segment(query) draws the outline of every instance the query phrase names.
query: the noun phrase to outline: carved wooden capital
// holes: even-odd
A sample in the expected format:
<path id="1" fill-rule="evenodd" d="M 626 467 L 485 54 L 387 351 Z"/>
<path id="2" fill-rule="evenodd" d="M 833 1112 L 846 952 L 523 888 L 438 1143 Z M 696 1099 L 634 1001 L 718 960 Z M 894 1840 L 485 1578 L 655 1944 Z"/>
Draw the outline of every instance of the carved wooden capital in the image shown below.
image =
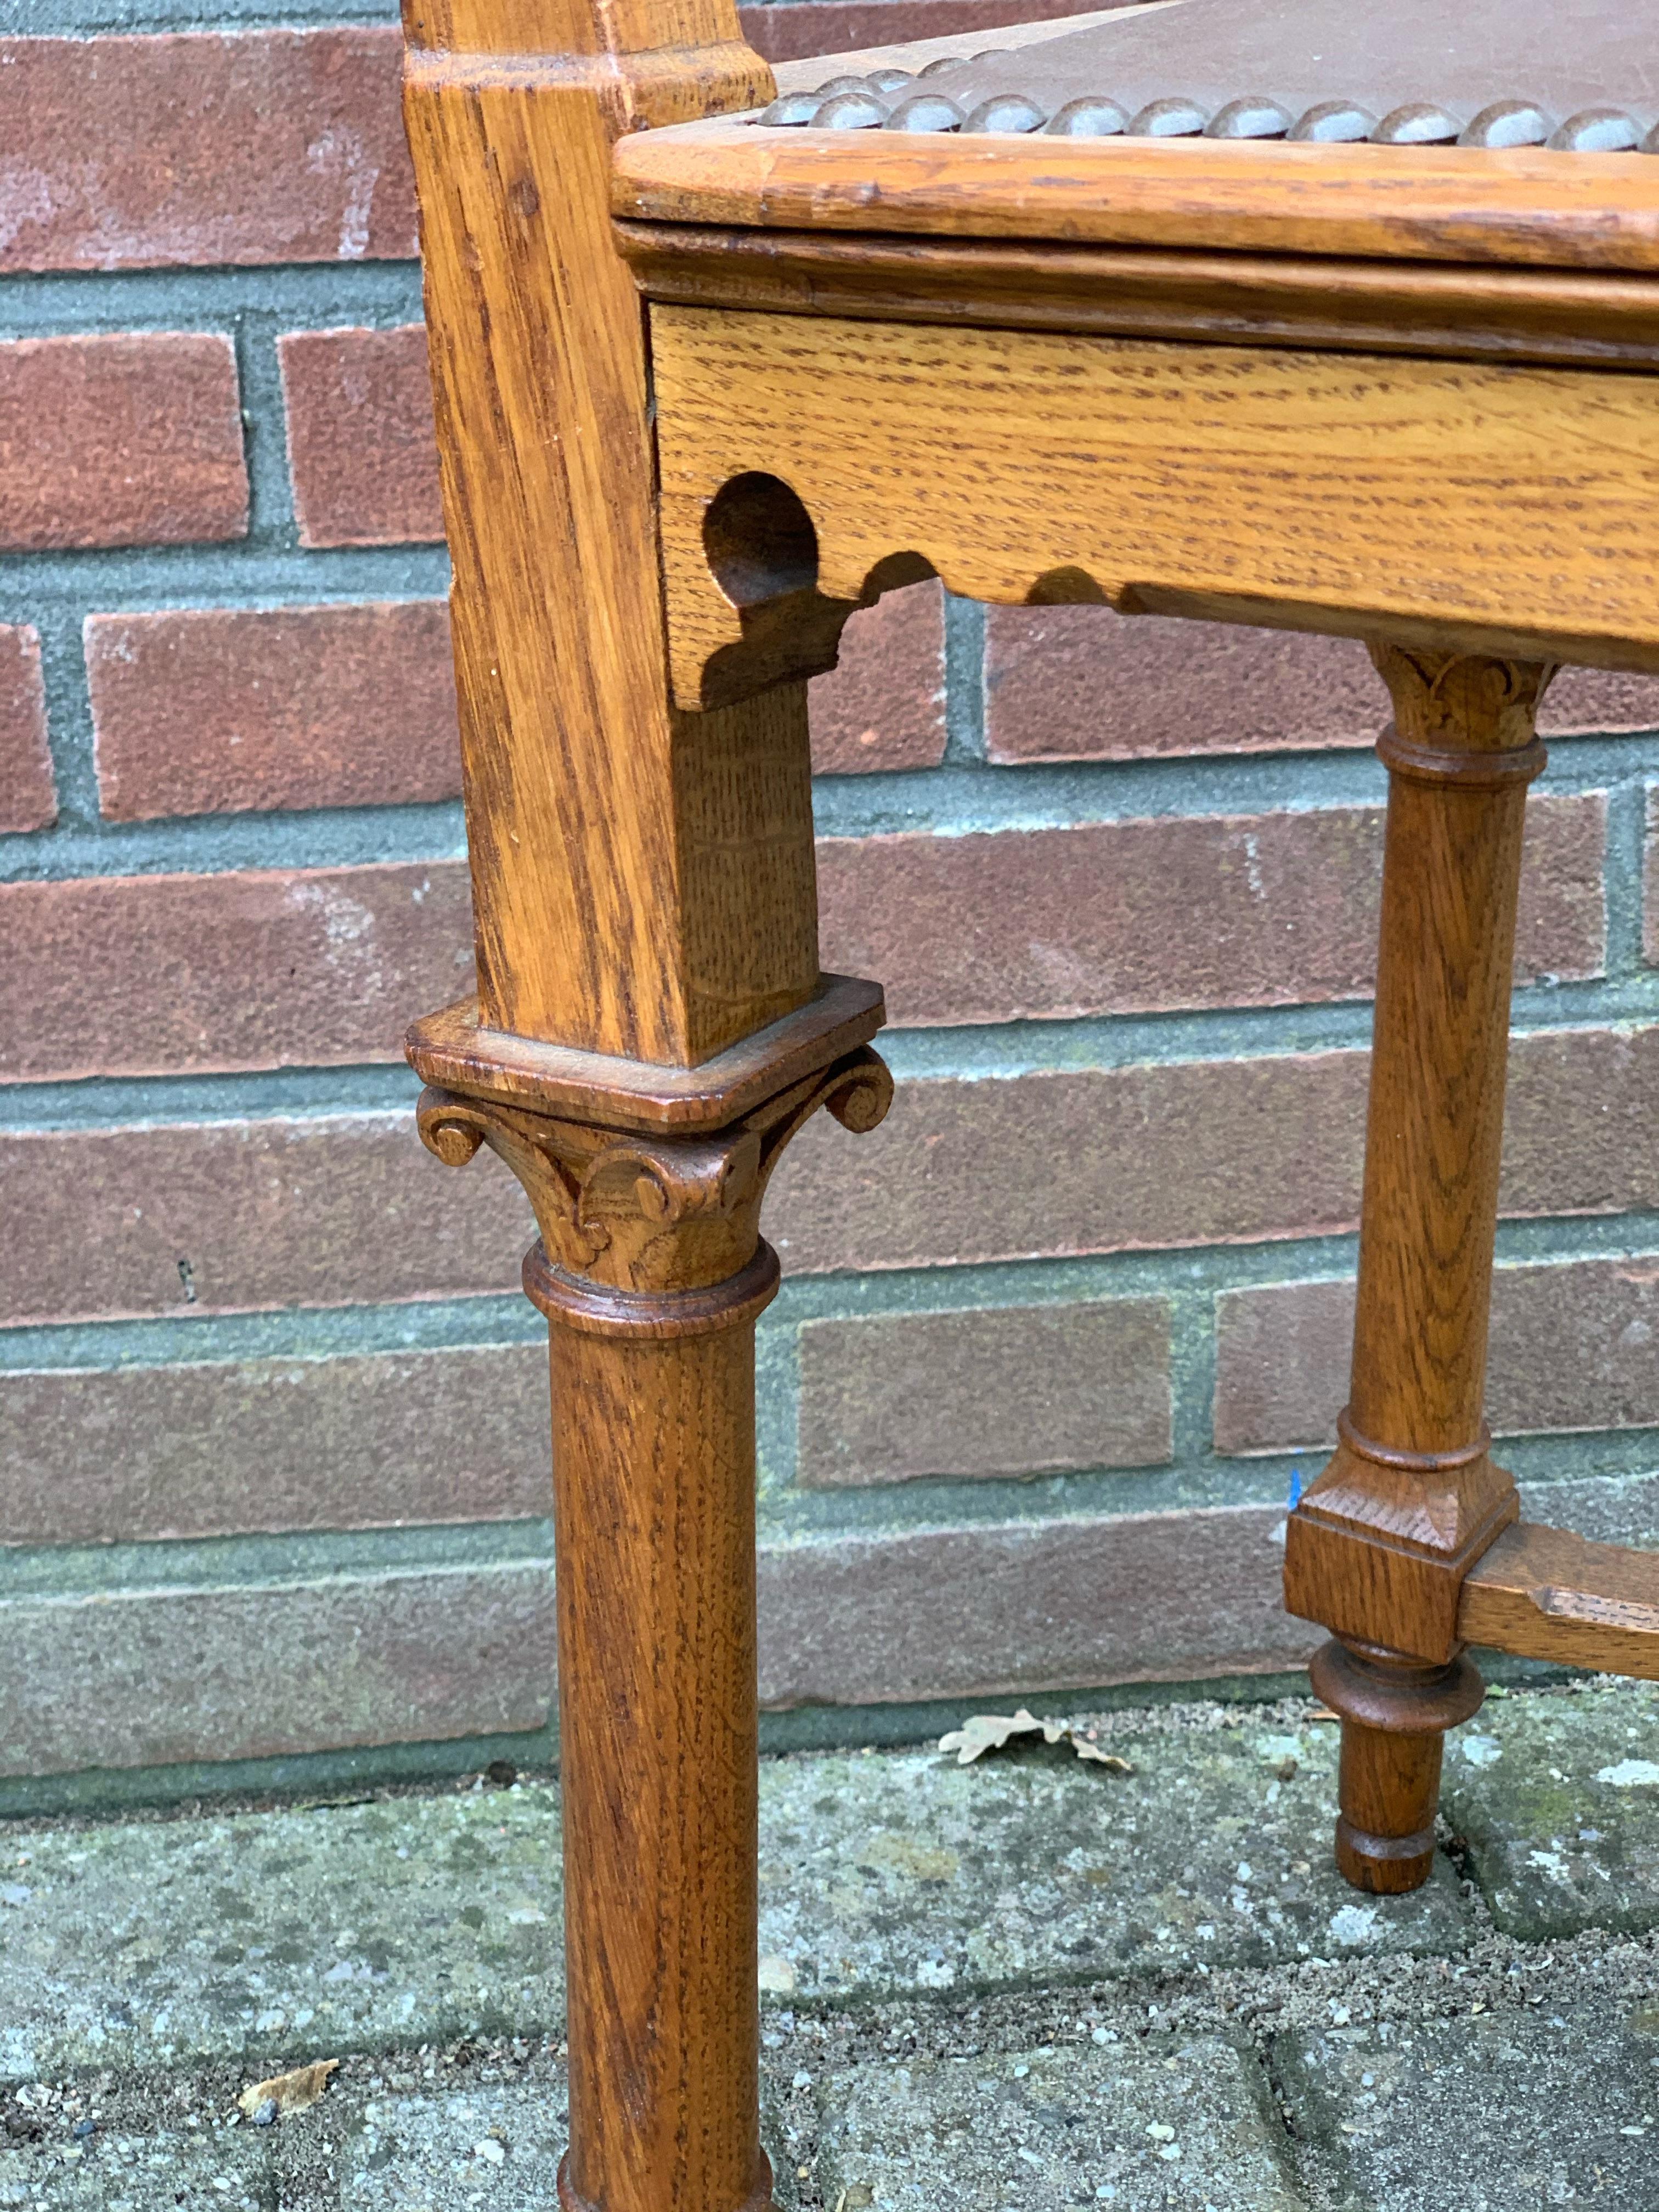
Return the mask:
<path id="1" fill-rule="evenodd" d="M 1439 772 L 1449 780 L 1460 780 L 1451 761 L 1463 762 L 1471 754 L 1529 753 L 1536 744 L 1535 718 L 1541 698 L 1558 672 L 1559 663 L 1407 647 L 1381 640 L 1369 641 L 1370 657 L 1389 689 L 1395 709 L 1395 726 L 1381 749 L 1389 765 L 1410 769 L 1419 758 L 1429 773 L 1435 760 L 1449 763 Z M 1398 764 L 1389 753 L 1390 744 L 1402 756 Z M 1544 763 L 1540 746 L 1534 774 Z"/>
<path id="2" fill-rule="evenodd" d="M 855 1133 L 872 1128 L 884 1117 L 892 1096 L 891 1075 L 874 1051 L 862 1046 L 774 1094 L 726 1127 L 679 1134 L 639 1132 L 428 1086 L 416 1109 L 422 1141 L 445 1164 L 463 1165 L 485 1144 L 510 1166 L 531 1199 L 547 1256 L 564 1273 L 608 1289 L 637 1292 L 690 1291 L 726 1281 L 750 1262 L 758 1243 L 760 1208 L 770 1175 L 791 1138 L 821 1106 Z"/>

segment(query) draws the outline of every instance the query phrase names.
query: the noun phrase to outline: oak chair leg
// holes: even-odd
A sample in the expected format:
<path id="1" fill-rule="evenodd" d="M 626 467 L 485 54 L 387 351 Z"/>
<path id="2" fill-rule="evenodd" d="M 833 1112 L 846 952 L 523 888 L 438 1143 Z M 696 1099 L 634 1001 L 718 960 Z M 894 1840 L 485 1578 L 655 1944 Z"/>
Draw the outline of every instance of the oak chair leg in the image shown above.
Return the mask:
<path id="1" fill-rule="evenodd" d="M 470 1091 L 428 1085 L 418 1112 L 422 1139 L 444 1163 L 460 1166 L 489 1145 L 525 1184 L 542 1235 L 524 1264 L 525 1289 L 550 1322 L 554 1443 L 560 1718 L 571 2135 L 559 2185 L 566 2212 L 757 2212 L 772 2200 L 758 2130 L 757 1724 L 755 1520 L 755 1322 L 778 1287 L 778 1260 L 758 1231 L 769 1173 L 792 1136 L 820 1105 L 855 1132 L 875 1127 L 892 1096 L 888 1071 L 856 1038 L 881 1020 L 879 994 L 844 985 L 855 1014 L 805 1047 L 781 1024 L 744 1111 L 732 1118 L 718 1095 L 719 1063 L 704 1097 L 683 1084 L 678 1105 L 702 1122 L 631 1130 L 524 1097 L 525 1069 L 442 1048 L 443 1017 L 411 1032 L 410 1057 L 423 1076 L 470 1074 Z M 577 1079 L 592 1056 L 544 1051 L 534 1063 L 541 1078 L 563 1062 Z"/>
<path id="2" fill-rule="evenodd" d="M 478 1000 L 416 1025 L 409 1055 L 426 1081 L 422 1135 L 441 1158 L 459 1165 L 487 1143 L 525 1183 L 542 1231 L 524 1279 L 550 1324 L 571 2139 L 559 2186 L 568 2212 L 757 2212 L 772 2193 L 758 2135 L 754 1323 L 777 1282 L 757 1222 L 768 1173 L 790 1133 L 820 1103 L 859 1128 L 879 1118 L 890 1085 L 864 1043 L 882 1020 L 878 991 L 819 977 L 805 685 L 784 683 L 692 717 L 671 704 L 662 615 L 651 402 L 641 303 L 610 238 L 609 149 L 629 131 L 764 104 L 774 81 L 742 39 L 732 0 L 406 0 L 405 113 L 421 206 L 428 324 L 453 583 L 452 605 L 475 914 Z"/>
<path id="3" fill-rule="evenodd" d="M 1398 1893 L 1419 1887 L 1431 1868 L 1444 1729 L 1471 1717 L 1483 1701 L 1483 1685 L 1474 1664 L 1462 1654 L 1448 1666 L 1413 1666 L 1394 1654 L 1374 1653 L 1333 1640 L 1316 1655 L 1310 1671 L 1315 1692 L 1342 1717 L 1335 1855 L 1340 1871 L 1355 1886 L 1376 1893 Z"/>
<path id="4" fill-rule="evenodd" d="M 777 1261 L 763 1243 L 747 1268 L 715 1288 L 622 1300 L 576 1291 L 532 1257 L 526 1285 L 549 1317 L 556 1431 L 555 1463 L 571 2137 L 560 2191 L 568 2212 L 662 2212 L 669 2206 L 729 2208 L 770 2203 L 770 2176 L 758 2134 L 757 1832 L 755 1510 L 755 1319 L 777 1288 Z"/>
<path id="5" fill-rule="evenodd" d="M 1337 1858 L 1347 1880 L 1378 1893 L 1417 1887 L 1431 1871 L 1443 1731 L 1479 1709 L 1482 1686 L 1456 1635 L 1461 1584 L 1482 1553 L 1519 1515 L 1513 1479 L 1492 1462 L 1483 1403 L 1513 956 L 1526 787 L 1545 763 L 1534 720 L 1552 665 L 1374 645 L 1371 653 L 1393 695 L 1396 720 L 1378 744 L 1390 781 L 1351 1395 L 1334 1457 L 1290 1518 L 1285 1559 L 1286 1607 L 1335 1632 L 1313 1667 L 1314 1686 L 1343 1720 Z"/>

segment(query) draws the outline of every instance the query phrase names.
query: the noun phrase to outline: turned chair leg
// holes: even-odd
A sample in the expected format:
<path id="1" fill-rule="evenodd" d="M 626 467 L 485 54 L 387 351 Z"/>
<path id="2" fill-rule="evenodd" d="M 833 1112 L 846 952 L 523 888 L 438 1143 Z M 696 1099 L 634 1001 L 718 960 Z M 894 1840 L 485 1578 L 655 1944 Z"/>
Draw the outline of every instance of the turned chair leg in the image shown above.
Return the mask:
<path id="1" fill-rule="evenodd" d="M 661 2212 L 668 2206 L 729 2208 L 770 2203 L 770 2172 L 758 2138 L 757 1826 L 755 1498 L 755 1320 L 778 1285 L 776 1257 L 764 1243 L 740 1273 L 709 1289 L 609 1296 L 531 1255 L 525 1285 L 550 1321 L 571 2133 L 560 2190 L 567 2212 Z"/>
<path id="2" fill-rule="evenodd" d="M 854 1127 L 873 1126 L 890 1086 L 861 1045 L 882 1022 L 879 992 L 819 975 L 805 686 L 764 678 L 757 695 L 690 718 L 672 707 L 662 614 L 653 413 L 642 302 L 613 245 L 608 197 L 610 146 L 624 132 L 764 104 L 775 87 L 726 0 L 617 8 L 608 0 L 446 0 L 408 7 L 405 110 L 417 188 L 447 536 L 477 956 L 478 1000 L 416 1025 L 410 1056 L 427 1082 L 422 1134 L 452 1164 L 489 1145 L 530 1192 L 542 1235 L 524 1278 L 550 1329 L 571 2130 L 559 2191 L 568 2212 L 748 2212 L 771 2201 L 758 2127 L 754 1320 L 775 1288 L 776 1262 L 757 1231 L 765 1176 L 788 1134 L 820 1103 Z"/>
<path id="3" fill-rule="evenodd" d="M 1310 1670 L 1314 1692 L 1342 1717 L 1335 1854 L 1338 1869 L 1354 1886 L 1378 1893 L 1399 1893 L 1421 1886 L 1431 1869 L 1444 1729 L 1474 1715 L 1485 1692 L 1478 1668 L 1462 1654 L 1447 1666 L 1413 1666 L 1398 1655 L 1358 1648 L 1334 1639 L 1316 1655 Z"/>
<path id="4" fill-rule="evenodd" d="M 1455 1618 L 1463 1577 L 1519 1511 L 1513 1479 L 1492 1462 L 1483 1404 L 1513 957 L 1526 787 L 1545 763 L 1534 721 L 1551 665 L 1374 645 L 1371 653 L 1392 693 L 1396 720 L 1377 747 L 1390 777 L 1352 1383 L 1334 1456 L 1290 1518 L 1285 1567 L 1287 1608 L 1335 1632 L 1311 1668 L 1315 1689 L 1343 1719 L 1337 1861 L 1348 1881 L 1376 1893 L 1419 1887 L 1430 1873 L 1443 1730 L 1475 1712 L 1484 1694 L 1478 1671 L 1459 1649 Z"/>
<path id="5" fill-rule="evenodd" d="M 793 1133 L 822 1105 L 850 1130 L 873 1128 L 892 1097 L 886 1067 L 860 1042 L 882 1019 L 878 992 L 842 981 L 853 1014 L 805 1047 L 787 1021 L 769 1033 L 774 1075 L 759 1074 L 740 1117 L 684 1079 L 678 1127 L 632 1131 L 525 1097 L 526 1070 L 485 1067 L 475 1029 L 459 1051 L 445 1042 L 445 1016 L 411 1032 L 410 1057 L 425 1077 L 470 1077 L 468 1093 L 429 1082 L 418 1112 L 422 1140 L 446 1164 L 462 1166 L 488 1144 L 524 1183 L 542 1235 L 524 1263 L 525 1289 L 550 1322 L 571 2135 L 559 2188 L 566 2212 L 760 2212 L 771 2203 L 771 2174 L 759 2142 L 758 2079 L 755 1322 L 778 1287 L 778 1260 L 757 1229 L 768 1177 Z M 559 1069 L 561 1102 L 592 1068 L 592 1056 L 543 1050 L 533 1077 Z M 589 1091 L 595 1110 L 619 1103 Z"/>

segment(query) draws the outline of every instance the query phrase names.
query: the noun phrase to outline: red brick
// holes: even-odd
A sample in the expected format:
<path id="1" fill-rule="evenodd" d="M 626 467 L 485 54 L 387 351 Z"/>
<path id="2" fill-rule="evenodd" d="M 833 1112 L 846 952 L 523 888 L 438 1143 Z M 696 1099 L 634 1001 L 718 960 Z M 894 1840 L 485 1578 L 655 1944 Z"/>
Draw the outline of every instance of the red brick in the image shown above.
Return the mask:
<path id="1" fill-rule="evenodd" d="M 888 593 L 873 606 L 852 616 L 842 635 L 839 667 L 809 687 L 812 767 L 819 775 L 928 768 L 939 764 L 945 746 L 944 601 L 937 582 L 927 582 Z"/>
<path id="2" fill-rule="evenodd" d="M 339 1747 L 534 1729 L 546 1723 L 553 1702 L 556 1663 L 551 1577 L 544 1561 L 421 1569 L 239 1586 L 137 1587 L 92 1596 L 20 1595 L 0 1603 L 0 1771 L 35 1773 L 281 1755 Z M 1285 1617 L 1279 1602 L 1278 1509 L 1256 1506 L 950 1528 L 760 1547 L 760 1693 L 764 1705 L 873 1703 L 1285 1670 L 1303 1664 L 1322 1632 Z"/>
<path id="3" fill-rule="evenodd" d="M 1659 1026 L 1617 1029 L 1582 1028 L 1535 1032 L 1512 1040 L 1499 1198 L 1504 1215 L 1582 1214 L 1588 1216 L 1659 1210 Z"/>
<path id="4" fill-rule="evenodd" d="M 460 994 L 471 976 L 469 891 L 464 863 L 450 860 L 211 874 L 88 878 L 0 884 L 0 926 L 14 954 L 0 980 L 0 1080 L 36 1080 L 397 1060 L 410 1015 Z M 1117 869 L 1120 896 L 1127 866 L 1109 848 L 1126 831 L 1195 831 L 1220 841 L 1237 826 L 1170 822 L 958 840 L 902 838 L 825 845 L 826 958 L 890 979 L 892 1012 L 902 1021 L 996 1019 L 1095 1003 L 1119 1006 L 1259 1000 L 1274 989 L 1269 932 L 1248 933 L 1252 902 L 1243 899 L 1224 961 L 1193 945 L 1188 971 L 1160 981 L 1155 960 L 1136 949 L 1175 923 L 1152 900 L 1171 849 L 1157 836 L 1139 856 L 1149 890 L 1121 955 L 1109 933 L 1092 937 L 1059 915 L 1096 965 L 1097 1000 L 1062 998 L 1076 973 L 1023 951 L 1017 930 L 969 934 L 966 956 L 946 923 L 957 868 L 976 901 L 1007 895 L 998 871 L 1007 847 L 1028 854 L 1017 871 L 1036 900 L 1056 844 L 1103 838 L 1091 866 Z M 1591 967 L 1600 894 L 1584 871 L 1564 863 L 1558 879 L 1545 872 L 1530 911 L 1528 957 L 1547 953 L 1559 973 Z M 909 870 L 908 929 L 852 936 L 860 895 L 887 900 L 892 884 L 878 871 L 887 846 Z M 1593 796 L 1540 804 L 1536 819 L 1568 856 L 1600 842 L 1599 801 Z M 1280 957 L 1279 995 L 1363 988 L 1358 928 L 1351 931 L 1357 981 L 1329 976 L 1328 953 L 1303 937 L 1302 967 Z M 1277 845 L 1333 817 L 1265 817 L 1258 850 L 1269 870 Z M 1322 878 L 1337 917 L 1352 868 L 1337 864 Z M 1337 817 L 1334 837 L 1355 836 L 1352 817 Z"/>
<path id="5" fill-rule="evenodd" d="M 187 876 L 109 878 L 0 885 L 0 934 L 9 951 L 0 978 L 0 1081 L 397 1060 L 410 1019 L 465 992 L 471 972 L 469 884 L 464 863 L 452 861 Z"/>
<path id="6" fill-rule="evenodd" d="M 996 1078 L 920 1079 L 902 1085 L 883 1127 L 848 1146 L 811 1124 L 792 1145 L 773 1182 L 766 1228 L 788 1272 L 808 1273 L 1055 1256 L 1321 1234 L 1351 1226 L 1358 1208 L 1367 1063 L 1362 1054 L 1340 1052 Z"/>
<path id="7" fill-rule="evenodd" d="M 1357 1218 L 1364 1129 L 1366 1055 L 1347 1051 L 984 1079 L 925 1079 L 903 1083 L 884 1127 L 856 1139 L 821 1115 L 790 1146 L 769 1200 L 766 1230 L 793 1274 L 1271 1240 L 1349 1231 Z M 0 1281 L 0 1322 L 25 1322 L 448 1297 L 511 1290 L 533 1230 L 523 1196 L 505 1167 L 483 1152 L 465 1170 L 443 1170 L 418 1147 L 410 1113 L 391 1111 L 131 1127 L 0 1132 L 0 1212 L 10 1239 Z M 1512 1216 L 1659 1211 L 1659 1024 L 1640 1030 L 1543 1032 L 1516 1040 L 1510 1091 L 1503 1206 Z M 196 1303 L 187 1309 L 179 1261 L 187 1262 Z"/>
<path id="8" fill-rule="evenodd" d="M 90 617 L 86 632 L 103 813 L 111 818 L 143 818 L 208 811 L 414 802 L 459 796 L 460 776 L 447 607 L 439 600 L 256 611 L 215 610 Z M 943 622 L 939 587 L 927 584 L 890 596 L 849 623 L 841 669 L 811 687 L 814 765 L 828 773 L 935 765 L 943 750 Z"/>
<path id="9" fill-rule="evenodd" d="M 229 338 L 212 333 L 153 333 L 27 339 L 0 344 L 0 547 L 15 551 L 227 540 L 245 536 L 249 519 L 235 354 Z M 0 69 L 0 109 L 8 75 Z"/>
<path id="10" fill-rule="evenodd" d="M 301 543 L 307 548 L 441 541 L 444 532 L 425 328 L 418 324 L 386 331 L 345 328 L 289 333 L 278 340 L 295 510 Z"/>
<path id="11" fill-rule="evenodd" d="M 1186 1680 L 1300 1668 L 1323 1633 L 1282 1613 L 1279 1507 L 1253 1505 L 939 1528 L 760 1547 L 760 1692 L 767 1707 L 1023 1695 L 1034 1689 L 1077 1690 L 1122 1682 Z M 1522 1486 L 1523 1512 L 1605 1540 L 1651 1546 L 1659 1518 L 1659 1481 L 1596 1479 Z"/>
<path id="12" fill-rule="evenodd" d="M 1345 808 L 1233 817 L 1168 817 L 1038 830 L 823 840 L 817 854 L 825 966 L 884 980 L 890 1018 L 905 1024 L 990 1023 L 1217 1006 L 1304 1003 L 1366 996 L 1372 988 L 1381 874 L 1381 811 Z M 1590 976 L 1601 972 L 1604 953 L 1605 799 L 1600 793 L 1540 799 L 1530 808 L 1516 975 Z"/>
<path id="13" fill-rule="evenodd" d="M 401 1526 L 542 1516 L 550 1510 L 550 1478 L 546 1346 L 533 1341 L 361 1355 L 185 1361 L 159 1366 L 0 1372 L 0 1543 L 63 1543 L 210 1537 L 244 1532 Z"/>
<path id="14" fill-rule="evenodd" d="M 58 810 L 53 767 L 50 751 L 39 633 L 33 626 L 0 626 L 0 833 L 27 832 L 49 826 L 56 818 Z"/>
<path id="15" fill-rule="evenodd" d="M 783 0 L 783 3 L 739 7 L 738 13 L 744 39 L 769 61 L 779 62 L 935 38 L 960 36 L 979 40 L 1005 26 L 1094 12 L 1102 0 Z"/>
<path id="16" fill-rule="evenodd" d="M 1285 1670 L 1302 1667 L 1322 1633 L 1285 1615 L 1279 1595 L 1283 1552 L 1273 1539 L 1283 1512 L 1276 1507 L 1248 1506 L 934 1528 L 762 1547 L 759 1559 L 761 1698 L 764 1705 L 895 1702 Z"/>
<path id="17" fill-rule="evenodd" d="M 84 633 L 102 814 L 110 818 L 132 819 L 264 808 L 296 809 L 438 800 L 459 795 L 460 771 L 447 608 L 441 599 L 256 610 L 206 610 L 90 617 Z"/>
<path id="18" fill-rule="evenodd" d="M 1108 608 L 988 608 L 985 668 L 987 753 L 996 763 L 1124 758 L 1370 746 L 1390 714 L 1386 690 L 1358 641 L 1218 623 L 1118 616 Z M 1611 734 L 1659 729 L 1659 678 L 1572 666 L 1558 676 L 1545 700 L 1539 725 L 1546 735 Z"/>
<path id="19" fill-rule="evenodd" d="M 130 1587 L 89 1595 L 11 1597 L 0 1604 L 0 1772 L 28 1775 L 292 1754 L 327 1748 L 536 1729 L 544 1724 L 554 1697 L 556 1644 L 550 1573 L 544 1562 L 408 1570 L 236 1587 Z"/>
<path id="20" fill-rule="evenodd" d="M 1487 1395 L 1488 1418 L 1499 1435 L 1659 1426 L 1659 1256 L 1499 1267 L 1494 1281 Z M 1354 1307 L 1352 1280 L 1287 1284 L 1224 1294 L 1217 1303 L 1216 1449 L 1228 1454 L 1274 1451 L 1334 1443 L 1335 1414 L 1346 1399 Z"/>
<path id="21" fill-rule="evenodd" d="M 18 38 L 0 42 L 0 143 L 7 149 L 8 185 L 0 227 L 0 271 L 410 258 L 417 252 L 413 181 L 399 111 L 400 33 L 393 25 L 73 39 Z"/>
<path id="22" fill-rule="evenodd" d="M 1659 677 L 1571 665 L 1561 671 L 1546 695 L 1539 716 L 1539 727 L 1543 735 L 1621 734 L 1659 730 Z"/>
<path id="23" fill-rule="evenodd" d="M 928 1477 L 1020 1476 L 1054 1470 L 1164 1464 L 1171 1454 L 1170 1316 L 1167 1301 L 1140 1298 L 814 1320 L 801 1326 L 798 1481 L 807 1486 L 853 1486 Z"/>
<path id="24" fill-rule="evenodd" d="M 320 28 L 0 40 L 0 143 L 9 153 L 8 190 L 0 216 L 0 271 L 413 258 L 418 252 L 413 182 L 399 111 L 400 33 L 393 25 L 324 26 Z M 740 11 L 747 35 L 774 60 L 943 34 L 979 37 L 1003 25 L 1076 11 L 1064 0 L 802 0 Z"/>
<path id="25" fill-rule="evenodd" d="M 988 608 L 985 656 L 987 754 L 994 763 L 1102 759 L 1370 746 L 1389 716 L 1388 696 L 1362 645 L 1354 641 L 1224 624 L 1119 616 L 1105 607 Z"/>
<path id="26" fill-rule="evenodd" d="M 1316 1445 L 1326 1431 L 1334 1437 L 1335 1416 L 1346 1399 L 1355 1304 L 1355 1283 L 1351 1279 L 1283 1285 L 1224 1294 L 1217 1299 L 1215 1321 L 1217 1369 L 1212 1412 L 1216 1450 L 1228 1454 L 1246 1454 Z"/>
<path id="27" fill-rule="evenodd" d="M 991 1078 L 915 1079 L 902 1085 L 885 1124 L 854 1142 L 820 1117 L 793 1142 L 771 1188 L 766 1229 L 790 1273 L 902 1267 L 1260 1241 L 1350 1231 L 1357 1224 L 1363 1152 L 1367 1055 L 1342 1051 Z M 1552 1030 L 1516 1039 L 1509 1090 L 1502 1203 L 1508 1215 L 1610 1214 L 1659 1208 L 1659 1025 L 1630 1030 Z"/>
<path id="28" fill-rule="evenodd" d="M 487 1152 L 464 1170 L 444 1168 L 421 1148 L 410 1110 L 85 1130 L 0 1133 L 0 1217 L 9 1223 L 8 1266 L 0 1273 L 0 1322 L 155 1316 L 176 1318 L 285 1306 L 319 1306 L 514 1291 L 534 1227 L 519 1185 Z"/>

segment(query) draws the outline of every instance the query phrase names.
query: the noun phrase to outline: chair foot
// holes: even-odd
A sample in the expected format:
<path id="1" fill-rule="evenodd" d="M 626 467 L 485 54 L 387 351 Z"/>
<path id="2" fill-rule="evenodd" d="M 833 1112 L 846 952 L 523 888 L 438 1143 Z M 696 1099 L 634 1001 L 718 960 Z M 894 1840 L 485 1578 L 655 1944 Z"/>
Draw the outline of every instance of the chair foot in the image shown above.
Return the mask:
<path id="1" fill-rule="evenodd" d="M 732 2212 L 776 2212 L 773 2170 L 765 2152 L 759 2151 L 752 2192 Z M 599 2209 L 577 2192 L 569 2179 L 570 2155 L 568 2150 L 561 2159 L 556 2181 L 560 2212 L 599 2212 Z"/>
<path id="2" fill-rule="evenodd" d="M 1401 1894 L 1426 1881 L 1434 1859 L 1434 1825 L 1445 1729 L 1473 1716 L 1484 1698 L 1484 1686 L 1475 1665 L 1463 1654 L 1444 1666 L 1332 1640 L 1316 1654 L 1309 1669 L 1313 1689 L 1342 1720 L 1335 1852 L 1338 1869 L 1351 1885 L 1373 1894 Z"/>

